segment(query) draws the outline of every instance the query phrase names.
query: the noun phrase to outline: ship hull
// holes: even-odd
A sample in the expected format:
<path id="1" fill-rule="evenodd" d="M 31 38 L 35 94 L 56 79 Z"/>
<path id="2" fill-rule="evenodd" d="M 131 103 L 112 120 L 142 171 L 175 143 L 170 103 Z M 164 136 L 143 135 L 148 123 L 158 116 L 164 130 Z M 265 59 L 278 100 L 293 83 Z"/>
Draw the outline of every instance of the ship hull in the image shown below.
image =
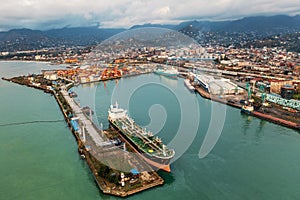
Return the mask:
<path id="1" fill-rule="evenodd" d="M 163 170 L 169 172 L 171 171 L 170 166 L 170 162 L 171 158 L 169 159 L 164 159 L 152 156 L 149 155 L 144 152 L 133 142 L 129 139 L 127 135 L 122 132 L 114 123 L 109 120 L 110 124 L 114 129 L 118 131 L 118 133 L 125 142 L 130 145 L 131 148 L 137 153 L 149 164 L 156 170 L 162 169 Z"/>

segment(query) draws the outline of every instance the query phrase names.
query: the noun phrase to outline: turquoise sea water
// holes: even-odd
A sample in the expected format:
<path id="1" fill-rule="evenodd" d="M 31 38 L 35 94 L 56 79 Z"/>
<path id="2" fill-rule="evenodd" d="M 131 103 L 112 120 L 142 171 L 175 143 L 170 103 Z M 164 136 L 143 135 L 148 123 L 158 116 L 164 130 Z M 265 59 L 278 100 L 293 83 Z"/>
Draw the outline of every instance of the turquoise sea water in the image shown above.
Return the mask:
<path id="1" fill-rule="evenodd" d="M 212 103 L 188 91 L 185 87 L 182 79 L 174 80 L 151 74 L 89 85 L 81 85 L 72 89 L 78 93 L 81 106 L 87 105 L 95 110 L 94 123 L 102 123 L 105 129 L 108 125 L 106 118 L 109 105 L 117 100 L 122 107 L 126 108 L 137 123 L 152 130 L 177 152 L 183 151 L 183 155 L 178 157 L 171 165 L 172 173 L 159 172 L 166 181 L 164 186 L 152 189 L 133 196 L 127 199 L 300 199 L 300 193 L 299 187 L 300 175 L 298 170 L 300 163 L 300 137 L 299 132 L 283 127 L 249 116 L 241 115 L 239 110 L 226 106 L 226 117 L 220 138 L 210 153 L 205 158 L 199 159 L 199 150 L 212 120 L 214 126 L 222 126 L 219 122 L 211 118 Z M 0 170 L 0 199 L 115 199 L 115 197 L 103 195 L 98 189 L 85 162 L 78 157 L 76 142 L 64 121 L 56 123 L 30 124 L 14 126 L 0 126 L 0 157 L 1 161 Z M 0 80 L 0 87 L 0 124 L 36 120 L 55 120 L 64 119 L 53 97 L 40 91 L 6 82 Z M 0 62 L 1 76 L 10 76 L 21 73 L 25 74 L 29 71 L 37 73 L 39 69 L 53 67 L 43 63 Z"/>
<path id="2" fill-rule="evenodd" d="M 78 155 L 76 142 L 64 121 L 57 123 L 40 123 L 10 126 L 0 126 L 0 175 L 1 179 L 0 184 L 0 199 L 6 200 L 15 199 L 88 199 L 99 199 L 99 191 L 93 182 L 93 178 L 90 174 L 89 169 L 85 162 L 80 159 Z M 40 91 L 0 80 L 0 92 L 1 96 L 0 101 L 0 124 L 5 124 L 15 122 L 24 122 L 40 120 L 57 120 L 64 119 L 53 97 Z M 0 62 L 0 68 L 1 76 L 6 76 L 10 77 L 19 74 L 26 74 L 29 72 L 39 72 L 39 69 L 52 68 L 52 66 L 42 63 Z"/>

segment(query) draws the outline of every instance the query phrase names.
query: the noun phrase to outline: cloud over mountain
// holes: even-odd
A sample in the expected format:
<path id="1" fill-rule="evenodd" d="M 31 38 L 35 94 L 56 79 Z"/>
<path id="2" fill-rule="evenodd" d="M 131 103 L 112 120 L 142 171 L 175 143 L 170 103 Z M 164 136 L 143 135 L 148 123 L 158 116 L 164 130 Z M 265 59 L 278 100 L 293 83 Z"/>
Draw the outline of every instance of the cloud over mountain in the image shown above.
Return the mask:
<path id="1" fill-rule="evenodd" d="M 257 15 L 268 15 L 283 14 L 294 15 L 300 13 L 300 1 L 296 0 L 216 0 L 212 1 L 202 0 L 188 0 L 184 1 L 178 0 L 154 0 L 150 1 L 142 0 L 103 0 L 99 1 L 93 0 L 72 0 L 68 1 L 54 0 L 16 0 L 4 1 L 2 0 L 0 10 L 0 30 L 7 30 L 13 28 L 17 28 L 24 27 L 38 29 L 45 29 L 67 27 L 85 26 L 98 25 L 102 27 L 129 27 L 136 24 L 153 23 L 178 23 L 186 20 L 197 19 L 220 20 L 241 18 L 241 17 Z"/>

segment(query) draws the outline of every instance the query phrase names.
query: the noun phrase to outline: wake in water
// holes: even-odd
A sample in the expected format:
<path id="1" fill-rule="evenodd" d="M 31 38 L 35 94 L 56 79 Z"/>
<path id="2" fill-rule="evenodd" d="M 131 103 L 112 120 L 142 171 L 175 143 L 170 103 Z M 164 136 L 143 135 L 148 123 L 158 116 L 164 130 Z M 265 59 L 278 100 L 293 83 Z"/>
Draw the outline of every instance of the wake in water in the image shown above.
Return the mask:
<path id="1" fill-rule="evenodd" d="M 62 119 L 60 120 L 38 120 L 34 121 L 22 122 L 17 122 L 2 124 L 0 124 L 1 128 L 3 126 L 11 126 L 22 125 L 26 124 L 41 123 L 53 123 L 64 122 L 64 120 Z"/>

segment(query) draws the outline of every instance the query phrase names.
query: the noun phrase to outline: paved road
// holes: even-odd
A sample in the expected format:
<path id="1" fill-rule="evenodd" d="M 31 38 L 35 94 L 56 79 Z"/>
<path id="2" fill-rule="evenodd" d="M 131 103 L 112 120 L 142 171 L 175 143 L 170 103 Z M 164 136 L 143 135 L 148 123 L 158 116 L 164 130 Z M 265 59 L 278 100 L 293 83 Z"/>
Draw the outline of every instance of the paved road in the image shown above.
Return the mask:
<path id="1" fill-rule="evenodd" d="M 86 133 L 90 135 L 93 140 L 96 144 L 98 146 L 103 146 L 105 142 L 96 129 L 93 125 L 91 121 L 84 115 L 81 109 L 68 94 L 68 93 L 63 87 L 61 91 L 61 92 L 66 100 L 69 104 L 71 107 L 76 117 L 78 117 L 80 122 L 84 125 L 86 129 Z"/>

